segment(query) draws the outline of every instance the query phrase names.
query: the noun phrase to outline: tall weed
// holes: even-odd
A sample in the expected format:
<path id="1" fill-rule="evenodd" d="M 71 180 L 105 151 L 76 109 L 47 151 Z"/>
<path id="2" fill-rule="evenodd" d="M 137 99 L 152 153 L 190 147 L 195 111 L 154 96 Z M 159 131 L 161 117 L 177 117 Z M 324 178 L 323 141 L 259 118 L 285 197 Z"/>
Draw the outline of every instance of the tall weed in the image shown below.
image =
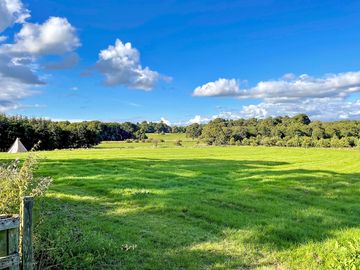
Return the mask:
<path id="1" fill-rule="evenodd" d="M 52 183 L 52 179 L 49 177 L 37 177 L 33 175 L 38 163 L 37 157 L 31 153 L 26 158 L 22 165 L 19 159 L 11 162 L 5 165 L 0 165 L 0 214 L 14 214 L 19 213 L 21 198 L 24 196 L 32 196 L 37 197 L 42 196 Z"/>

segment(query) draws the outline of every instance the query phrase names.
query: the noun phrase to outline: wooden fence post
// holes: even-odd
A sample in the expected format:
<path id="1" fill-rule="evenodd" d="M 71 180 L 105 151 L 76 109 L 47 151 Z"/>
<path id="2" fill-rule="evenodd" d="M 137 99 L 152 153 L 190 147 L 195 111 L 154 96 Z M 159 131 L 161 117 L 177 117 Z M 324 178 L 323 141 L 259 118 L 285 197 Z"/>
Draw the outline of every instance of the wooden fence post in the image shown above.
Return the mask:
<path id="1" fill-rule="evenodd" d="M 20 219 L 18 215 L 4 215 L 0 217 L 0 269 L 17 270 L 19 269 L 19 264 L 20 262 L 18 250 L 19 228 Z"/>
<path id="2" fill-rule="evenodd" d="M 19 250 L 19 227 L 8 230 L 8 254 L 18 254 Z M 10 267 L 9 266 L 9 270 L 19 270 L 19 264 L 17 264 Z"/>
<path id="3" fill-rule="evenodd" d="M 21 206 L 21 246 L 22 268 L 24 270 L 32 270 L 34 265 L 33 249 L 32 242 L 32 215 L 33 201 L 33 197 L 27 196 L 23 198 Z"/>

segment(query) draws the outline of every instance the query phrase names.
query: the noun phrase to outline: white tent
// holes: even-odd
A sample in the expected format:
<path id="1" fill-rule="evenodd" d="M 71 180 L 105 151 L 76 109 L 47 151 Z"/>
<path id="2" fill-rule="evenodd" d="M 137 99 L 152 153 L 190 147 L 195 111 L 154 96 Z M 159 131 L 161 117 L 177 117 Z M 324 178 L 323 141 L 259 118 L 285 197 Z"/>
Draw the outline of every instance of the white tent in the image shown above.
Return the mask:
<path id="1" fill-rule="evenodd" d="M 19 138 L 17 138 L 12 146 L 9 150 L 8 153 L 12 153 L 27 152 L 27 150 L 21 142 Z"/>

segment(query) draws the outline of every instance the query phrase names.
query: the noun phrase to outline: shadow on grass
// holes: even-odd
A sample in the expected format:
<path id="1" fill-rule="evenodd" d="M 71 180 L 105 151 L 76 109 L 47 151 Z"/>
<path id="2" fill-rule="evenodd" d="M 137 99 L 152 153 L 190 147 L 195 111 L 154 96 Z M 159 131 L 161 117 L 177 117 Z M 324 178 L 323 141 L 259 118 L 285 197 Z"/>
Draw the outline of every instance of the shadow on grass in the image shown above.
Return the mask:
<path id="1" fill-rule="evenodd" d="M 96 269 L 227 269 L 252 268 L 274 263 L 270 261 L 261 262 L 266 253 L 286 250 L 308 242 L 322 241 L 331 236 L 334 230 L 360 227 L 360 216 L 358 183 L 360 174 L 341 174 L 326 170 L 292 169 L 287 162 L 263 161 L 244 161 L 209 159 L 165 160 L 148 159 L 114 160 L 70 159 L 66 160 L 48 160 L 42 164 L 38 173 L 53 176 L 55 183 L 49 195 L 41 205 L 40 225 L 36 229 L 41 246 L 38 258 L 48 264 L 60 264 L 59 268 Z"/>

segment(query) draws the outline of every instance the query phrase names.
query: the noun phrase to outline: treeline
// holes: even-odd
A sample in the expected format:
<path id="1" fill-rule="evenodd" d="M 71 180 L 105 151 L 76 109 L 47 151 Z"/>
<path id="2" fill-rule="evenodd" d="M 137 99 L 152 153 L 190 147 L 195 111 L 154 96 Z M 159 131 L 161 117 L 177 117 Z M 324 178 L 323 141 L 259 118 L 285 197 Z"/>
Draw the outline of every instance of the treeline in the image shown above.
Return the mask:
<path id="1" fill-rule="evenodd" d="M 189 137 L 200 140 L 210 145 L 252 145 L 299 147 L 353 147 L 360 146 L 360 121 L 339 121 L 329 122 L 311 121 L 307 115 L 300 114 L 293 117 L 271 117 L 264 119 L 243 119 L 235 120 L 215 119 L 207 124 L 193 124 L 186 126 L 170 126 L 162 122 L 149 122 L 133 123 L 129 122 L 119 123 L 106 123 L 98 121 L 87 121 L 76 123 L 65 121 L 56 122 L 44 119 L 0 115 L 0 150 L 7 151 L 18 136 L 24 144 L 29 150 L 36 144 L 39 150 L 48 150 L 70 148 L 86 148 L 91 147 L 103 141 L 119 141 L 135 139 L 142 140 L 147 138 L 146 133 L 185 133 Z"/>
<path id="2" fill-rule="evenodd" d="M 173 128 L 163 123 L 144 122 L 135 124 L 130 122 L 118 123 L 105 123 L 98 121 L 87 121 L 76 123 L 71 123 L 67 121 L 56 122 L 44 119 L 22 117 L 20 116 L 12 116 L 0 115 L 0 151 L 7 151 L 11 146 L 17 137 L 19 137 L 27 149 L 31 149 L 36 144 L 38 150 L 47 150 L 71 148 L 84 148 L 91 147 L 105 140 L 110 141 L 120 141 L 130 139 L 146 139 L 146 133 L 165 133 L 172 132 Z M 178 132 L 185 132 L 185 128 L 179 127 Z"/>
<path id="3" fill-rule="evenodd" d="M 360 121 L 355 121 L 349 120 L 329 122 L 311 121 L 306 114 L 300 114 L 293 117 L 271 117 L 264 119 L 250 119 L 228 120 L 218 118 L 204 125 L 192 124 L 186 128 L 187 137 L 198 138 L 210 145 L 249 145 L 254 146 L 258 145 L 269 146 L 302 147 L 355 147 L 360 146 Z"/>

